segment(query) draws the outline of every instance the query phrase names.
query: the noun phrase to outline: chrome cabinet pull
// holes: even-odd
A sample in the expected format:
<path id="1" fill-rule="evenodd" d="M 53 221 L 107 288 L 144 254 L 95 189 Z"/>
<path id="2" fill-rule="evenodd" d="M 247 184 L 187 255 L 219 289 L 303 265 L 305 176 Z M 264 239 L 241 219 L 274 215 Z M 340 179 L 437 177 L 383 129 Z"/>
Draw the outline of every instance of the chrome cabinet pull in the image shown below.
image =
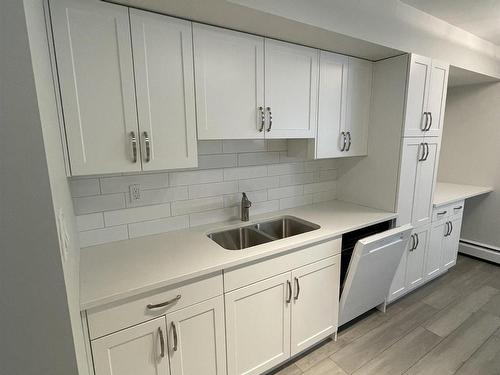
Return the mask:
<path id="1" fill-rule="evenodd" d="M 453 226 L 453 222 L 450 221 L 450 230 L 449 235 L 451 235 L 453 231 L 454 227 Z"/>
<path id="2" fill-rule="evenodd" d="M 296 287 L 296 295 L 294 296 L 294 300 L 297 300 L 299 297 L 300 291 L 300 287 L 299 280 L 296 276 L 294 279 Z"/>
<path id="3" fill-rule="evenodd" d="M 433 120 L 432 116 L 432 112 L 428 112 L 429 117 L 430 119 L 428 127 L 427 126 L 426 131 L 429 131 L 431 129 Z"/>
<path id="4" fill-rule="evenodd" d="M 438 212 L 437 215 L 443 215 L 447 213 L 446 209 L 445 211 Z"/>
<path id="5" fill-rule="evenodd" d="M 422 143 L 420 143 L 418 153 L 417 152 L 418 156 L 419 154 L 418 161 L 422 161 L 424 160 L 425 152 L 425 145 L 422 141 Z M 420 152 L 422 149 L 422 154 L 420 157 Z"/>
<path id="6" fill-rule="evenodd" d="M 415 239 L 414 235 L 411 235 L 410 237 L 412 242 L 409 250 L 411 253 L 415 248 Z"/>
<path id="7" fill-rule="evenodd" d="M 421 161 L 426 161 L 428 158 L 430 150 L 429 147 L 428 143 L 424 142 L 426 143 L 422 143 L 423 147 L 423 155 Z"/>
<path id="8" fill-rule="evenodd" d="M 343 130 L 341 133 L 342 141 L 342 147 L 340 149 L 341 152 L 345 151 L 346 147 L 346 134 Z"/>
<path id="9" fill-rule="evenodd" d="M 265 124 L 265 116 L 264 109 L 261 105 L 258 109 L 260 114 L 260 125 L 259 132 L 262 132 L 264 130 Z"/>
<path id="10" fill-rule="evenodd" d="M 158 330 L 158 334 L 160 342 L 160 357 L 163 358 L 165 357 L 165 343 L 162 329 L 159 326 Z"/>
<path id="11" fill-rule="evenodd" d="M 450 222 L 448 222 L 450 221 L 446 222 L 446 232 L 444 236 L 446 237 L 450 235 Z"/>
<path id="12" fill-rule="evenodd" d="M 425 132 L 427 128 L 429 119 L 428 116 L 428 112 L 423 112 L 423 115 L 425 119 L 424 126 L 422 127 L 421 125 L 421 130 Z"/>
<path id="13" fill-rule="evenodd" d="M 173 298 L 170 300 L 157 304 L 148 304 L 146 307 L 151 310 L 151 309 L 155 309 L 165 307 L 176 302 L 181 299 L 181 295 L 177 295 L 177 296 Z"/>
<path id="14" fill-rule="evenodd" d="M 271 111 L 271 107 L 268 107 L 266 108 L 269 114 L 269 125 L 267 129 L 267 132 L 270 132 L 272 127 L 273 121 L 272 113 Z"/>
<path id="15" fill-rule="evenodd" d="M 416 238 L 416 243 L 415 248 L 416 250 L 419 246 L 419 238 L 418 233 L 415 234 Z"/>
<path id="16" fill-rule="evenodd" d="M 350 150 L 352 142 L 351 138 L 351 134 L 349 130 L 346 134 L 347 134 L 348 138 L 348 143 L 347 147 L 345 151 L 348 152 Z"/>
<path id="17" fill-rule="evenodd" d="M 173 335 L 173 345 L 172 349 L 173 351 L 177 351 L 178 349 L 178 339 L 176 326 L 174 322 L 171 322 L 172 331 Z"/>
<path id="18" fill-rule="evenodd" d="M 459 210 L 463 208 L 463 206 L 457 206 L 459 207 L 455 207 L 454 210 Z"/>
<path id="19" fill-rule="evenodd" d="M 130 138 L 132 153 L 132 159 L 133 163 L 136 163 L 137 161 L 137 141 L 134 130 L 133 132 L 132 130 L 130 133 Z"/>
<path id="20" fill-rule="evenodd" d="M 292 290 L 291 283 L 288 279 L 287 282 L 288 295 L 286 299 L 286 303 L 290 303 L 291 302 L 292 294 Z"/>
<path id="21" fill-rule="evenodd" d="M 145 131 L 144 130 L 143 135 L 144 139 L 146 156 L 145 157 L 145 162 L 150 162 L 151 158 L 151 149 L 150 140 L 147 132 Z"/>

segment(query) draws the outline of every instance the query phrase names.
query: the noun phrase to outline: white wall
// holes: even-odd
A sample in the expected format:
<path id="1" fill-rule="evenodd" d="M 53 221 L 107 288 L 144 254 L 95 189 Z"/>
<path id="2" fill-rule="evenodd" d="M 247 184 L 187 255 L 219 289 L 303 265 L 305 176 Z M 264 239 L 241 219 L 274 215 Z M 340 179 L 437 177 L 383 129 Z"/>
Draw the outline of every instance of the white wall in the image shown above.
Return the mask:
<path id="1" fill-rule="evenodd" d="M 71 188 L 80 231 L 80 240 L 82 247 L 169 231 L 198 225 L 235 219 L 239 216 L 239 207 L 242 192 L 246 192 L 252 202 L 251 215 L 334 199 L 336 195 L 336 160 L 328 159 L 317 161 L 308 161 L 287 156 L 287 140 L 227 140 L 223 141 L 202 141 L 198 142 L 199 168 L 186 171 L 169 171 L 141 174 L 130 174 L 110 176 L 94 176 L 86 178 L 72 178 Z M 129 188 L 130 184 L 141 184 L 142 200 L 134 202 L 130 200 Z"/>
<path id="2" fill-rule="evenodd" d="M 441 152 L 438 175 L 439 181 L 488 186 L 494 187 L 495 191 L 487 195 L 467 200 L 461 236 L 464 239 L 478 242 L 495 247 L 500 248 L 500 83 L 472 85 L 452 88 L 448 90 Z"/>
<path id="3" fill-rule="evenodd" d="M 54 92 L 50 85 L 51 73 L 47 58 L 47 42 L 44 37 L 42 0 L 0 1 L 1 75 L 1 128 L 0 147 L 2 154 L 0 161 L 1 188 L 0 201 L 1 210 L 0 241 L 0 373 L 12 375 L 61 375 L 86 374 L 85 352 L 78 310 L 78 246 L 74 229 L 71 201 L 62 163 L 57 120 L 54 110 Z M 67 262 L 62 261 L 55 213 L 60 207 L 65 215 L 69 232 L 69 252 Z"/>

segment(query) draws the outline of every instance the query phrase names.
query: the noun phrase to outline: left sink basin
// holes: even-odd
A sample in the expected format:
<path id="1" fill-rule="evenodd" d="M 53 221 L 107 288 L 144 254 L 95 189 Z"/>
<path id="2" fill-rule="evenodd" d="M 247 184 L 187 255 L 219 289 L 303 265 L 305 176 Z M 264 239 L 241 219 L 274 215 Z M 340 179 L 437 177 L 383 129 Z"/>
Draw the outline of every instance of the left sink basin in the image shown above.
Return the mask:
<path id="1" fill-rule="evenodd" d="M 224 248 L 230 250 L 240 250 L 272 241 L 274 239 L 263 233 L 257 231 L 251 227 L 243 227 L 222 231 L 209 234 L 208 237 Z"/>

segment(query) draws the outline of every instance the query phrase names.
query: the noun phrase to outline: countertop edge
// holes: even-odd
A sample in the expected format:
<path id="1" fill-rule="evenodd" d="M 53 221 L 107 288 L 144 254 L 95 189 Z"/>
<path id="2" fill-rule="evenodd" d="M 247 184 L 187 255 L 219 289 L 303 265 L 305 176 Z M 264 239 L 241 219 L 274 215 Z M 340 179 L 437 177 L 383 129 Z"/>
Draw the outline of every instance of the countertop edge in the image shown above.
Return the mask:
<path id="1" fill-rule="evenodd" d="M 433 202 L 433 207 L 435 208 L 454 203 L 467 199 L 492 192 L 495 190 L 491 187 L 484 187 L 484 189 L 476 191 L 472 193 L 464 194 L 447 200 L 439 202 Z"/>

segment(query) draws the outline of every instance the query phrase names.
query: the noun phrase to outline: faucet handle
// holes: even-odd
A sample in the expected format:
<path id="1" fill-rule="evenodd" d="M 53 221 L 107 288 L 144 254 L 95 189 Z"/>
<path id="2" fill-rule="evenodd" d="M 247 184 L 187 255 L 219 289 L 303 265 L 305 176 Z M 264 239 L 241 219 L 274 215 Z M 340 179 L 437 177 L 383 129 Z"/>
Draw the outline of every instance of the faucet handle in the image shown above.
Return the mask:
<path id="1" fill-rule="evenodd" d="M 245 192 L 243 192 L 242 195 L 242 205 L 243 203 L 245 207 L 251 207 L 252 203 L 248 198 Z"/>

